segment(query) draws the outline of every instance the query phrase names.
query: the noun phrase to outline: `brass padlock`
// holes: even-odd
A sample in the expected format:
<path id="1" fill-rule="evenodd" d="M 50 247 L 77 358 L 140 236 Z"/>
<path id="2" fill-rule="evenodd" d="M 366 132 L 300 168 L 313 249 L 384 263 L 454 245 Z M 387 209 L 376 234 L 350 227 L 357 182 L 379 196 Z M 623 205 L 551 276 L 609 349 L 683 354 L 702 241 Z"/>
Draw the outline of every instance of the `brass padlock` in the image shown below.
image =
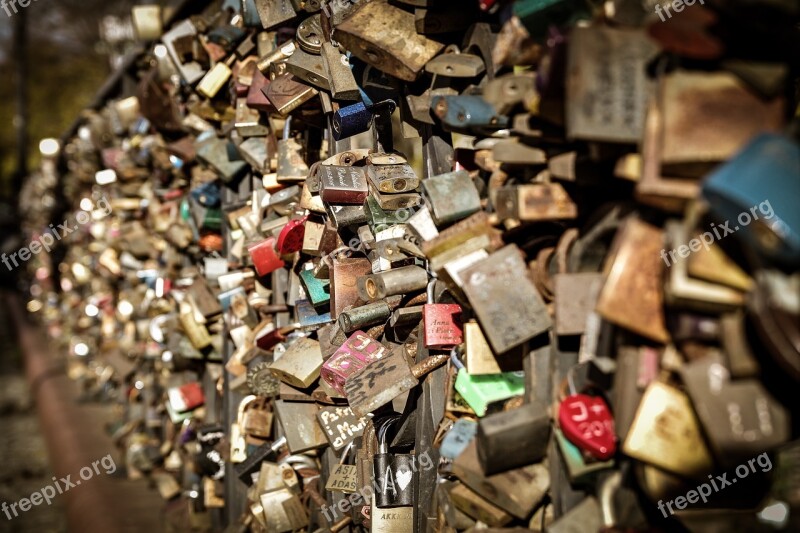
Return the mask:
<path id="1" fill-rule="evenodd" d="M 419 75 L 427 62 L 443 49 L 444 45 L 416 33 L 414 15 L 383 0 L 378 0 L 373 2 L 361 3 L 360 7 L 335 28 L 334 38 L 354 55 L 368 64 L 404 81 L 414 81 Z"/>
<path id="2" fill-rule="evenodd" d="M 243 428 L 245 435 L 251 435 L 263 439 L 271 438 L 273 416 L 271 404 L 266 398 L 258 397 L 256 401 L 250 403 L 244 411 Z"/>

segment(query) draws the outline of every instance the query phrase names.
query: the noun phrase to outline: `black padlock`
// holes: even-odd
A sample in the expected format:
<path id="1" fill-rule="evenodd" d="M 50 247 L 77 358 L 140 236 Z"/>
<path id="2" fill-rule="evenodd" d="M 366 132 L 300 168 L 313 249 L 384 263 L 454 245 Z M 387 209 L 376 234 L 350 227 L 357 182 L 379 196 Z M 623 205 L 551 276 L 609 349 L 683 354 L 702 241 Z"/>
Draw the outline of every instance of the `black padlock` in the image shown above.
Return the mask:
<path id="1" fill-rule="evenodd" d="M 377 431 L 377 436 L 380 448 L 373 458 L 373 463 L 375 486 L 375 505 L 379 508 L 408 507 L 413 505 L 413 497 L 416 474 L 414 456 L 409 454 L 389 454 L 388 449 L 388 443 L 387 434 L 389 427 L 399 420 L 400 416 L 394 416 L 383 422 Z"/>
<path id="2" fill-rule="evenodd" d="M 546 455 L 550 436 L 550 417 L 547 409 L 541 404 L 537 402 L 526 404 L 519 408 L 489 415 L 480 419 L 477 434 L 478 459 L 486 475 L 491 475 L 538 462 Z"/>

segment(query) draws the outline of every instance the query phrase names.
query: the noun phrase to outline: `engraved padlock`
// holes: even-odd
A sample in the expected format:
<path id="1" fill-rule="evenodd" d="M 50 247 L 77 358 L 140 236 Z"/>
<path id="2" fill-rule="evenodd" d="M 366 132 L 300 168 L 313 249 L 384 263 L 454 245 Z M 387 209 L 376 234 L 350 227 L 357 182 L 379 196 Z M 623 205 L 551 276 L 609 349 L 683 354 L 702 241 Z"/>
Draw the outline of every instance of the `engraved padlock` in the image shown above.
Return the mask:
<path id="1" fill-rule="evenodd" d="M 463 339 L 462 320 L 462 307 L 457 304 L 434 303 L 434 291 L 436 280 L 434 277 L 429 283 L 427 289 L 427 302 L 423 307 L 424 346 L 428 349 L 450 349 L 462 343 Z"/>

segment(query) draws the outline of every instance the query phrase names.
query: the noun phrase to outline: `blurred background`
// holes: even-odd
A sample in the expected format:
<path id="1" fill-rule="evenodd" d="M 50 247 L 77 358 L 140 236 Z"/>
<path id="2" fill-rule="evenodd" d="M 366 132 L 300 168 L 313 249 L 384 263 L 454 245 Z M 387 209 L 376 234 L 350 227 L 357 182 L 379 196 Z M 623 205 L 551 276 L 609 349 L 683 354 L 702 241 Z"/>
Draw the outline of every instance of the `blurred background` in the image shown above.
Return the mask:
<path id="1" fill-rule="evenodd" d="M 37 193 L 36 180 L 41 178 L 39 171 L 43 150 L 47 150 L 48 143 L 39 144 L 42 139 L 59 138 L 68 130 L 114 70 L 136 46 L 130 16 L 132 6 L 141 3 L 133 0 L 36 0 L 26 8 L 7 6 L 10 15 L 0 9 L 0 165 L 0 247 L 3 251 L 19 249 L 23 244 L 20 236 L 22 219 L 18 210 L 20 195 Z M 26 269 L 20 268 L 11 272 L 0 266 L 0 281 L 4 290 L 0 312 L 0 462 L 0 502 L 14 502 L 51 482 L 53 474 L 48 462 L 44 442 L 26 381 L 11 308 L 13 300 L 7 296 L 23 282 L 16 276 L 26 276 Z M 66 531 L 62 498 L 49 506 L 41 506 L 10 521 L 0 514 L 0 532 L 17 531 L 59 532 Z M 43 197 L 43 203 L 56 203 L 56 198 Z M 167 5 L 171 3 L 148 0 L 148 4 Z"/>

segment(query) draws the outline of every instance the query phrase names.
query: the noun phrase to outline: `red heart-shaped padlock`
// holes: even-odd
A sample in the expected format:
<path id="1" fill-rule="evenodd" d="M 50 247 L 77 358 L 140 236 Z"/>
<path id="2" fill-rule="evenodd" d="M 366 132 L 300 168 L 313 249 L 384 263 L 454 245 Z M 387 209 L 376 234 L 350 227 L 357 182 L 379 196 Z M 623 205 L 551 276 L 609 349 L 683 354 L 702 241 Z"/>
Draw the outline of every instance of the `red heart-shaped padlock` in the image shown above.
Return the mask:
<path id="1" fill-rule="evenodd" d="M 562 401 L 559 407 L 559 423 L 562 431 L 566 438 L 580 449 L 601 460 L 608 460 L 615 454 L 617 441 L 615 433 L 613 418 L 604 400 L 600 397 L 595 397 L 582 394 L 572 394 Z"/>
<path id="2" fill-rule="evenodd" d="M 279 254 L 288 254 L 297 252 L 302 248 L 305 231 L 305 224 L 307 217 L 302 218 L 289 221 L 282 230 L 277 240 L 276 248 Z"/>

